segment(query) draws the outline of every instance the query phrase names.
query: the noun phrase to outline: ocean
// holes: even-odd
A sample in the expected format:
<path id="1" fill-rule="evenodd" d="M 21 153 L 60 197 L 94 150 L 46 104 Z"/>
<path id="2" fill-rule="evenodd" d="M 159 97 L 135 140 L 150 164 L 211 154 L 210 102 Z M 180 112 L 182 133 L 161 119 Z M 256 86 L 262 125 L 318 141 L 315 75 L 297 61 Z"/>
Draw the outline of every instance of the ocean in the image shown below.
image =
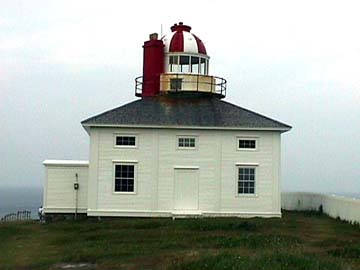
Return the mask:
<path id="1" fill-rule="evenodd" d="M 344 197 L 356 199 L 360 199 L 360 193 L 356 192 L 352 193 L 345 193 L 337 192 L 335 193 L 328 193 L 331 195 L 335 195 Z"/>
<path id="2" fill-rule="evenodd" d="M 43 192 L 42 188 L 17 187 L 5 187 L 7 188 L 0 187 L 0 218 L 7 214 L 11 213 L 15 213 L 18 211 L 27 210 L 31 210 L 31 217 L 34 219 L 38 218 L 38 209 L 42 204 L 42 200 Z"/>

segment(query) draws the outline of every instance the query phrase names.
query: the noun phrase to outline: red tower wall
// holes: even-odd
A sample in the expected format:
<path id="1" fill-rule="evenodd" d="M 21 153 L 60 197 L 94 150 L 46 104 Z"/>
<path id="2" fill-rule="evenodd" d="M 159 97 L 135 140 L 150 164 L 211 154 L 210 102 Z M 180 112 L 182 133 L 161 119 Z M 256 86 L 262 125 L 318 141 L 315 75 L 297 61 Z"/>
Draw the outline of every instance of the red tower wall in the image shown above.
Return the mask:
<path id="1" fill-rule="evenodd" d="M 150 35 L 150 40 L 146 41 L 143 46 L 144 50 L 143 61 L 143 80 L 142 97 L 154 96 L 160 93 L 160 74 L 164 73 L 164 45 L 162 41 L 157 39 L 157 34 Z"/>

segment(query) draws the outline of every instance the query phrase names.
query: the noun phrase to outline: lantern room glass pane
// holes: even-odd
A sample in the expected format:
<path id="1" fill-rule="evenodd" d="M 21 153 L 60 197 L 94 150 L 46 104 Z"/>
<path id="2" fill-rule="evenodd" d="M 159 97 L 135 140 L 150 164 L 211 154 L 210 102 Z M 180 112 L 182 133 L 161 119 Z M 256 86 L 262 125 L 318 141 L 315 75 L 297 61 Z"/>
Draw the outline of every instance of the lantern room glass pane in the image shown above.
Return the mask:
<path id="1" fill-rule="evenodd" d="M 169 71 L 172 72 L 179 72 L 179 68 L 178 63 L 179 57 L 177 56 L 170 56 L 169 59 Z"/>
<path id="2" fill-rule="evenodd" d="M 192 56 L 191 59 L 191 72 L 197 74 L 199 73 L 199 57 L 196 57 Z"/>
<path id="3" fill-rule="evenodd" d="M 180 56 L 180 72 L 189 73 L 190 71 L 190 57 L 188 56 Z"/>
<path id="4" fill-rule="evenodd" d="M 207 62 L 205 58 L 200 58 L 200 74 L 206 75 L 207 74 L 206 71 L 206 62 Z"/>

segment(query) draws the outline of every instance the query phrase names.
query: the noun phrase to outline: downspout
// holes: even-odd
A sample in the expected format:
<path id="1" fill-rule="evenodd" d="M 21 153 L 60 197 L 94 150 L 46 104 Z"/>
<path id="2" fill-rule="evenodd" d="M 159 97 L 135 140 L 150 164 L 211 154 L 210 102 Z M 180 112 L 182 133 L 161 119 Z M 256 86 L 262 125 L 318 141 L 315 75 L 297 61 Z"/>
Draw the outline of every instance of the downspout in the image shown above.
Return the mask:
<path id="1" fill-rule="evenodd" d="M 77 219 L 78 203 L 78 191 L 79 187 L 78 178 L 78 173 L 76 173 L 75 176 L 74 191 L 75 189 L 75 217 L 74 215 L 75 220 Z"/>

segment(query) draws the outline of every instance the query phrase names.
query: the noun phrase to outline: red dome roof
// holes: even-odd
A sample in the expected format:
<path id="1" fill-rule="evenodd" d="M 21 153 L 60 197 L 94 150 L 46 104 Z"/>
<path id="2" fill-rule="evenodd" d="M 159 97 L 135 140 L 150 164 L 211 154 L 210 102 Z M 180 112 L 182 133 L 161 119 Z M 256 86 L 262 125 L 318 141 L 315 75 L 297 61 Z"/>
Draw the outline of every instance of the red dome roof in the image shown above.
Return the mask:
<path id="1" fill-rule="evenodd" d="M 181 21 L 179 24 L 176 24 L 171 27 L 172 33 L 165 35 L 162 39 L 164 43 L 165 47 L 165 53 L 174 52 L 194 53 L 199 54 L 207 54 L 206 49 L 202 41 L 194 34 L 190 33 L 191 27 L 183 24 Z"/>

